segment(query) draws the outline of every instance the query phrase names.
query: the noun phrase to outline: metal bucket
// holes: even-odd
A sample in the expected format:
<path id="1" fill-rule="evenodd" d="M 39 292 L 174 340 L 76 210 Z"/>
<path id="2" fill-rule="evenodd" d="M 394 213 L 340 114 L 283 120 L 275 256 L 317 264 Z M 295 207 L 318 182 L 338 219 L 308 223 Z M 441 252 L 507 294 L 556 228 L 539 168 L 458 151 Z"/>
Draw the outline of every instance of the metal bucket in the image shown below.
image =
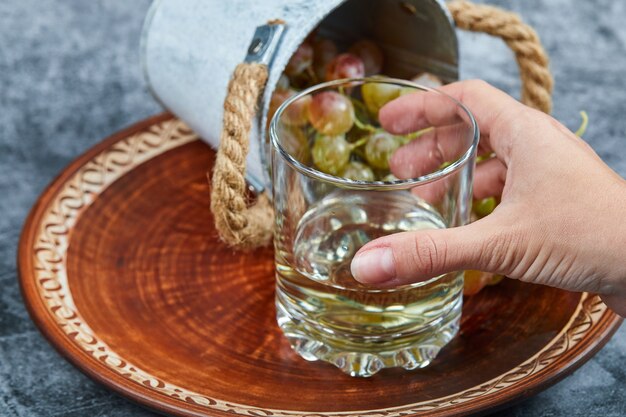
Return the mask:
<path id="1" fill-rule="evenodd" d="M 374 41 L 383 49 L 386 59 L 384 75 L 400 78 L 409 78 L 421 71 L 431 72 L 447 82 L 458 79 L 458 50 L 454 24 L 442 0 L 230 0 L 159 0 L 154 2 L 144 23 L 141 51 L 144 75 L 153 94 L 161 103 L 184 121 L 207 142 L 217 149 L 222 127 L 223 106 L 229 80 L 236 66 L 248 56 L 265 62 L 269 68 L 269 77 L 262 99 L 262 104 L 250 137 L 250 151 L 247 162 L 247 179 L 257 190 L 268 184 L 264 127 L 271 95 L 282 72 L 295 50 L 314 29 L 318 28 L 319 34 L 335 41 L 339 47 L 345 47 L 357 40 L 365 38 Z M 264 26 L 269 21 L 278 19 L 285 21 L 285 26 Z M 263 51 L 256 50 L 259 44 L 259 38 L 263 43 Z"/>

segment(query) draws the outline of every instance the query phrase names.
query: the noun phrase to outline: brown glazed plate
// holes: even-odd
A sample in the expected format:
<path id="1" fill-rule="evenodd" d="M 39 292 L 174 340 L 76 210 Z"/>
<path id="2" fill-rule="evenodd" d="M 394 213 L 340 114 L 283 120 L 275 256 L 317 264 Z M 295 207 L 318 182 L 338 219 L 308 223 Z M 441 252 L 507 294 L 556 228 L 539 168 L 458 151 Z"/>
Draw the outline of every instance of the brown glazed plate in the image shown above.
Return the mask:
<path id="1" fill-rule="evenodd" d="M 24 227 L 19 249 L 19 271 L 25 303 L 40 330 L 67 359 L 92 378 L 128 398 L 163 413 L 182 416 L 446 416 L 490 412 L 538 392 L 566 376 L 596 353 L 622 323 L 595 295 L 574 293 L 508 280 L 465 300 L 460 333 L 428 368 L 410 372 L 398 369 L 385 370 L 369 379 L 350 378 L 329 364 L 304 361 L 292 351 L 275 323 L 272 250 L 266 249 L 247 254 L 234 252 L 219 243 L 209 209 L 209 185 L 205 177 L 212 164 L 215 153 L 178 120 L 166 113 L 141 122 L 107 139 L 71 163 L 39 198 Z"/>

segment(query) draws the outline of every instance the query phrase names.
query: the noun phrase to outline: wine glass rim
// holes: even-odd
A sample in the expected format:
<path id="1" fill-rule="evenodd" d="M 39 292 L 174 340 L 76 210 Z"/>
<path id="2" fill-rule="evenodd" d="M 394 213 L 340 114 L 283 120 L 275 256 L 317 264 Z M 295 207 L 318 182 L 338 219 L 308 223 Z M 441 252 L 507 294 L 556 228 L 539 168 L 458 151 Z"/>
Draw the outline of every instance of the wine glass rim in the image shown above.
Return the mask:
<path id="1" fill-rule="evenodd" d="M 351 78 L 341 79 L 322 83 L 305 89 L 289 98 L 279 106 L 270 123 L 269 133 L 272 145 L 280 154 L 283 159 L 293 168 L 302 174 L 315 179 L 332 184 L 339 187 L 348 189 L 385 190 L 404 189 L 432 182 L 456 172 L 470 160 L 477 148 L 480 136 L 479 128 L 473 115 L 465 105 L 451 96 L 440 90 L 424 86 L 410 81 L 393 78 L 373 76 L 375 77 Z M 445 166 L 425 175 L 407 179 L 400 179 L 393 181 L 372 181 L 354 180 L 325 173 L 302 163 L 285 150 L 278 140 L 279 119 L 286 108 L 294 102 L 305 96 L 328 88 L 350 83 L 356 83 L 360 85 L 371 82 L 396 85 L 414 88 L 439 94 L 447 98 L 461 109 L 468 117 L 472 130 L 473 136 L 472 141 L 467 150 L 456 160 Z"/>

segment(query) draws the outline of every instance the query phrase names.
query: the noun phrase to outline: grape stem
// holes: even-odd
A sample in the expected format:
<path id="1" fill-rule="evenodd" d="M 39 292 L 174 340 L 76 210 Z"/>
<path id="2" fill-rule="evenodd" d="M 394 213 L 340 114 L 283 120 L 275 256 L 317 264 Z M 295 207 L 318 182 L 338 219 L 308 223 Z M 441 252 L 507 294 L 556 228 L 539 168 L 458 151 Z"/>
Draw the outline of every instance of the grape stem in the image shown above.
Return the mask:
<path id="1" fill-rule="evenodd" d="M 371 132 L 376 132 L 377 128 L 368 123 L 366 123 L 360 120 L 357 115 L 356 110 L 354 113 L 354 122 L 357 127 L 362 130 L 370 131 Z M 361 101 L 351 97 L 350 99 L 353 104 L 353 106 L 363 113 L 367 113 L 367 110 Z"/>
<path id="2" fill-rule="evenodd" d="M 317 137 L 318 133 L 317 132 L 312 126 L 307 125 L 304 130 L 305 137 L 308 138 L 309 146 L 312 146 L 314 141 Z M 312 140 L 310 139 L 313 138 Z"/>
<path id="3" fill-rule="evenodd" d="M 476 163 L 478 164 L 496 157 L 496 153 L 492 152 L 488 154 L 478 155 L 476 158 Z"/>
<path id="4" fill-rule="evenodd" d="M 588 115 L 586 111 L 582 111 L 581 110 L 580 115 L 582 119 L 581 125 L 575 133 L 576 136 L 581 137 L 583 136 L 586 131 L 588 126 L 588 122 L 589 120 Z"/>
<path id="5" fill-rule="evenodd" d="M 370 137 L 366 136 L 351 144 L 350 145 L 351 150 L 353 150 L 357 148 L 366 144 L 369 138 Z"/>
<path id="6" fill-rule="evenodd" d="M 412 133 L 402 136 L 400 136 L 400 140 L 401 140 L 403 145 L 406 144 L 411 141 L 418 138 L 427 133 L 434 130 L 434 127 L 427 127 L 429 128 L 422 129 L 416 132 Z"/>
<path id="7" fill-rule="evenodd" d="M 313 70 L 311 66 L 307 66 L 306 71 L 308 76 L 312 78 L 313 84 L 317 84 L 318 83 L 318 79 L 316 74 Z"/>
<path id="8" fill-rule="evenodd" d="M 351 151 L 366 144 L 369 138 L 370 137 L 366 136 L 353 143 L 348 144 Z M 315 139 L 313 140 L 318 140 L 316 139 L 326 136 L 322 134 L 320 134 L 319 132 L 315 134 Z"/>
<path id="9" fill-rule="evenodd" d="M 358 108 L 361 112 L 366 113 L 367 113 L 367 109 L 363 103 L 359 100 L 352 97 L 350 97 L 350 99 L 352 102 L 354 107 Z"/>
<path id="10" fill-rule="evenodd" d="M 360 121 L 355 112 L 354 117 L 354 123 L 359 129 L 368 131 L 372 132 L 376 132 L 378 129 L 375 127 L 367 123 L 362 123 L 364 122 Z"/>

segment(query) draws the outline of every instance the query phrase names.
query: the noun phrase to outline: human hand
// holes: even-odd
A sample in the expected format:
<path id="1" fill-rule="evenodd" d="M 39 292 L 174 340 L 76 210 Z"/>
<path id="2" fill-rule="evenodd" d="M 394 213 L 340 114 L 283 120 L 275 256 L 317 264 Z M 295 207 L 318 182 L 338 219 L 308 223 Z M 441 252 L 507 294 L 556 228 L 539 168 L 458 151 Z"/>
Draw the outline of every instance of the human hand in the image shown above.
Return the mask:
<path id="1" fill-rule="evenodd" d="M 626 181 L 609 168 L 587 144 L 550 116 L 523 105 L 501 91 L 482 81 L 464 81 L 444 86 L 441 90 L 465 104 L 474 115 L 481 130 L 481 141 L 479 152 L 487 154 L 495 151 L 496 157 L 477 165 L 474 178 L 474 196 L 478 199 L 501 194 L 501 203 L 492 214 L 471 224 L 455 228 L 400 233 L 377 239 L 362 247 L 352 262 L 352 274 L 361 283 L 379 287 L 391 287 L 420 281 L 456 270 L 475 269 L 505 275 L 510 278 L 576 291 L 586 291 L 600 294 L 604 302 L 621 316 L 626 315 Z M 418 93 L 401 97 L 383 107 L 378 115 L 382 126 L 392 134 L 405 134 L 423 128 L 425 109 Z M 403 163 L 410 151 L 414 156 L 421 138 L 400 149 L 390 160 L 391 169 L 399 178 L 411 178 L 417 176 L 413 166 Z M 440 150 L 445 153 L 445 143 L 436 143 Z"/>

